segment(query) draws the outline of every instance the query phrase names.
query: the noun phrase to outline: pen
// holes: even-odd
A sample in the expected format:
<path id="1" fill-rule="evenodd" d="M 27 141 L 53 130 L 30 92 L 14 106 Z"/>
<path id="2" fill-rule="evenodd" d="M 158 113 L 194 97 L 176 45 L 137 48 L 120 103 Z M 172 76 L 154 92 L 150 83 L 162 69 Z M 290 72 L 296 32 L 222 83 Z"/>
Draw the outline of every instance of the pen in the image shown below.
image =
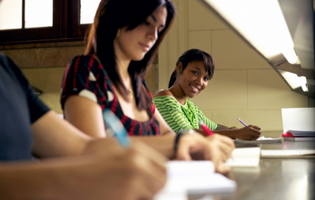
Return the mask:
<path id="1" fill-rule="evenodd" d="M 201 121 L 199 123 L 202 129 L 206 134 L 208 136 L 214 135 L 213 134 L 213 133 L 208 127 L 208 126 Z"/>
<path id="2" fill-rule="evenodd" d="M 243 124 L 244 126 L 248 126 L 239 118 L 237 118 L 239 122 Z"/>
<path id="3" fill-rule="evenodd" d="M 113 114 L 111 110 L 107 108 L 108 109 L 104 109 L 103 114 L 104 123 L 106 121 L 108 125 L 112 128 L 120 144 L 125 147 L 129 147 L 130 143 L 129 138 L 128 140 L 128 135 L 126 130 L 119 119 L 115 114 Z"/>

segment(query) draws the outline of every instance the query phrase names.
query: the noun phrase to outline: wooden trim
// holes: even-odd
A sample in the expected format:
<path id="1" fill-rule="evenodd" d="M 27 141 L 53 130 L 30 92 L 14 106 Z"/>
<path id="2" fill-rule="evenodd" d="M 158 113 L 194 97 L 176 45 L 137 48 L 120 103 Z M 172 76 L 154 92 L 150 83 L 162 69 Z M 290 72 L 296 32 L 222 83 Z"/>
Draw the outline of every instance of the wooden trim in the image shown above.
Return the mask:
<path id="1" fill-rule="evenodd" d="M 0 51 L 3 50 L 23 49 L 37 48 L 56 47 L 61 47 L 80 46 L 84 46 L 85 44 L 86 43 L 82 40 L 66 39 L 59 39 L 55 40 L 52 40 L 48 42 L 42 42 L 44 41 L 39 42 L 34 40 L 32 44 L 30 40 L 29 43 L 25 43 L 21 44 L 22 43 L 12 44 L 0 45 Z"/>
<path id="2" fill-rule="evenodd" d="M 84 39 L 87 30 L 90 25 L 79 25 L 79 18 L 80 0 L 53 0 L 53 27 L 31 28 L 25 29 L 25 0 L 23 0 L 22 7 L 23 7 L 22 16 L 22 29 L 14 30 L 0 30 L 0 45 L 17 44 L 22 44 L 38 42 L 42 43 L 45 42 L 51 42 L 74 41 L 79 41 Z"/>

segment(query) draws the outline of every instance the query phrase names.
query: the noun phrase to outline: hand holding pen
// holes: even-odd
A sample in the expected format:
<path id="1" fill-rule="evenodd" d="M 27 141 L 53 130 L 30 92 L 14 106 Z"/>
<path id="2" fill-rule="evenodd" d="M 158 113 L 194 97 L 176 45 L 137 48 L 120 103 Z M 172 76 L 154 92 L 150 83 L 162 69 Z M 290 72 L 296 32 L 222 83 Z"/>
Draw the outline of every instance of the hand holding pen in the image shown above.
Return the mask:
<path id="1" fill-rule="evenodd" d="M 212 149 L 209 154 L 210 157 L 212 161 L 216 167 L 216 171 L 221 173 L 223 172 L 227 172 L 231 169 L 230 168 L 224 164 L 227 159 L 231 157 L 231 153 L 235 147 L 234 144 L 230 138 L 217 134 L 214 135 L 213 133 L 206 124 L 201 121 L 199 123 L 201 128 L 208 137 L 206 138 L 210 141 Z"/>
<path id="2" fill-rule="evenodd" d="M 261 134 L 261 128 L 257 126 L 253 125 L 248 125 L 243 121 L 239 118 L 237 118 L 239 122 L 243 124 L 246 127 L 236 130 L 237 132 L 238 130 L 237 136 L 236 138 L 244 140 L 255 140 L 259 138 Z"/>

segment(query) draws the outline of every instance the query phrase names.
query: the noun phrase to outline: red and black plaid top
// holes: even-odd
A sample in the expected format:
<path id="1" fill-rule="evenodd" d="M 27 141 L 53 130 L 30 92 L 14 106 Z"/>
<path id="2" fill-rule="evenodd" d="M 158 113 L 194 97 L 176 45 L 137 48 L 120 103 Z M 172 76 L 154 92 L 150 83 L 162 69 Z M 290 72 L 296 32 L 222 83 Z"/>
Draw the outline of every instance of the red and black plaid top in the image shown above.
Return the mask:
<path id="1" fill-rule="evenodd" d="M 82 55 L 74 58 L 67 66 L 63 79 L 62 84 L 62 88 L 61 101 L 62 109 L 64 109 L 64 105 L 67 98 L 72 95 L 78 95 L 83 96 L 92 100 L 99 104 L 103 110 L 108 107 L 120 120 L 124 126 L 127 131 L 129 136 L 160 135 L 160 129 L 158 121 L 154 117 L 155 110 L 155 106 L 152 102 L 151 110 L 151 117 L 148 121 L 144 122 L 140 122 L 125 116 L 118 101 L 114 88 L 102 64 L 99 63 L 96 58 L 92 55 L 88 55 L 86 56 Z M 144 80 L 143 79 L 143 83 L 147 91 L 152 99 L 152 96 Z M 106 124 L 105 122 L 105 127 L 109 127 Z"/>

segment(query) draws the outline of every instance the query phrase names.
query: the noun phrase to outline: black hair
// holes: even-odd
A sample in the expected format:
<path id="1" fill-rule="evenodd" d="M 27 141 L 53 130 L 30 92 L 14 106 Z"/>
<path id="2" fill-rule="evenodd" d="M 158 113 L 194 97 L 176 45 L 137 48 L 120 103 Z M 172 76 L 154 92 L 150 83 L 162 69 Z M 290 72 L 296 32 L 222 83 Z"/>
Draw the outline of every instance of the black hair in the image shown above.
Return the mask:
<path id="1" fill-rule="evenodd" d="M 183 72 L 189 63 L 195 61 L 203 61 L 203 62 L 205 66 L 205 71 L 209 73 L 210 79 L 213 77 L 215 65 L 214 62 L 213 57 L 209 54 L 201 50 L 197 49 L 190 49 L 183 53 L 179 58 L 176 64 L 176 67 L 171 76 L 170 79 L 168 88 L 169 88 L 175 83 L 177 75 L 177 66 L 180 62 L 182 63 L 182 67 L 181 72 Z"/>
<path id="2" fill-rule="evenodd" d="M 120 75 L 118 72 L 116 61 L 116 56 L 114 52 L 114 45 L 113 43 L 117 33 L 120 28 L 127 26 L 127 30 L 132 30 L 145 21 L 152 12 L 159 7 L 165 6 L 167 13 L 165 28 L 158 34 L 158 38 L 153 47 L 149 50 L 141 61 L 131 61 L 128 70 L 131 80 L 137 107 L 139 110 L 146 109 L 152 104 L 152 99 L 146 92 L 142 92 L 143 88 L 142 81 L 144 77 L 149 69 L 152 60 L 157 51 L 159 46 L 167 31 L 172 21 L 175 14 L 175 9 L 172 3 L 168 0 L 101 0 L 89 33 L 85 54 L 96 54 L 106 71 L 112 82 L 124 99 L 128 101 L 128 91 L 123 83 Z"/>

